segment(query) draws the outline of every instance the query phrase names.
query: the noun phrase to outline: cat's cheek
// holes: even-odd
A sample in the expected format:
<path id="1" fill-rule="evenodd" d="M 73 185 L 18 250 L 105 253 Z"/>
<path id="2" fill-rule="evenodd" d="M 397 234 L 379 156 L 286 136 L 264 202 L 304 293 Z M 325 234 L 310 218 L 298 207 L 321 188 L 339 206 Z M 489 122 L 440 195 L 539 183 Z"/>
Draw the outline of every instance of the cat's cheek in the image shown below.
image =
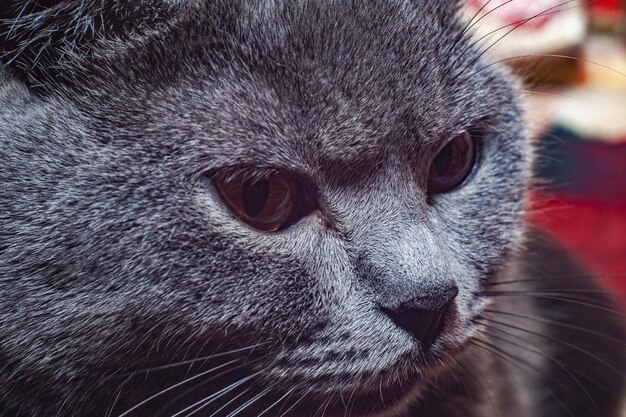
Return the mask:
<path id="1" fill-rule="evenodd" d="M 462 254 L 468 267 L 481 271 L 481 279 L 487 279 L 497 270 L 501 268 L 508 256 L 518 248 L 524 228 L 522 217 L 526 206 L 527 186 L 530 175 L 528 167 L 529 161 L 524 152 L 523 133 L 518 127 L 504 124 L 498 126 L 498 131 L 508 132 L 508 137 L 494 136 L 487 136 L 483 142 L 478 166 L 465 186 L 455 192 L 442 196 L 432 208 L 433 221 L 440 229 L 451 247 L 462 247 L 464 242 L 472 241 L 471 250 L 457 250 Z"/>

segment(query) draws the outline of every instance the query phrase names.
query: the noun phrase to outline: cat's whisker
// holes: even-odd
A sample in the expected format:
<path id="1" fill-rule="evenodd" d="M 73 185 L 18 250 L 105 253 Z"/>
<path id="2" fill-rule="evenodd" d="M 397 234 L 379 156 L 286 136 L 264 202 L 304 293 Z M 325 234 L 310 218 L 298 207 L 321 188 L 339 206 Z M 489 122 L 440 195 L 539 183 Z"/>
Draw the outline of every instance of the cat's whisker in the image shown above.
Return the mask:
<path id="1" fill-rule="evenodd" d="M 271 391 L 272 387 L 269 387 L 264 390 L 260 393 L 256 395 L 251 399 L 246 402 L 240 406 L 235 410 L 227 415 L 226 417 L 234 417 L 259 400 Z"/>
<path id="2" fill-rule="evenodd" d="M 184 379 L 184 380 L 165 389 L 160 391 L 137 404 L 131 408 L 122 413 L 117 417 L 123 417 L 127 416 L 133 412 L 146 404 L 163 395 L 175 389 L 194 381 L 206 376 L 215 371 L 229 366 L 241 360 L 242 359 L 235 359 L 200 373 L 192 377 Z"/>
<path id="3" fill-rule="evenodd" d="M 331 401 L 329 400 L 326 404 L 326 405 L 323 410 L 322 413 L 321 417 L 324 417 L 326 414 L 327 410 L 330 405 Z"/>
<path id="4" fill-rule="evenodd" d="M 343 393 L 340 389 L 339 394 L 340 399 L 345 411 L 344 416 L 345 417 L 346 417 L 348 407 L 346 401 L 345 402 L 343 395 Z"/>
<path id="5" fill-rule="evenodd" d="M 282 409 L 277 412 L 280 413 L 279 417 L 284 417 L 292 410 L 301 402 L 302 402 L 307 395 L 311 392 L 311 388 L 302 394 L 299 399 L 294 402 L 288 409 L 281 413 Z"/>
<path id="6" fill-rule="evenodd" d="M 198 352 L 195 359 L 199 359 L 201 352 L 205 352 L 205 350 L 210 343 L 213 342 L 213 339 L 207 337 L 204 343 L 199 347 Z M 262 343 L 258 343 L 254 345 L 250 346 L 248 346 L 252 349 L 249 351 L 253 352 L 256 347 L 262 346 L 267 343 L 266 342 Z M 223 343 L 219 343 L 215 349 L 215 351 L 220 351 L 223 347 Z M 242 348 L 243 351 L 247 350 L 247 348 Z M 234 352 L 237 353 L 239 352 Z"/>
<path id="7" fill-rule="evenodd" d="M 521 358 L 512 356 L 510 353 L 503 350 L 492 344 L 491 342 L 480 339 L 469 339 L 468 343 L 485 350 L 501 358 L 505 361 L 523 372 L 528 373 L 528 369 L 535 371 L 539 375 L 543 374 L 533 366 L 528 364 L 528 362 Z M 567 408 L 555 393 L 542 382 L 542 384 L 550 394 L 568 414 L 571 417 L 575 417 L 569 408 Z M 527 369 L 521 366 L 520 363 L 526 365 Z"/>
<path id="8" fill-rule="evenodd" d="M 134 349 L 130 352 L 130 357 L 134 357 L 137 351 L 142 347 L 144 343 L 150 340 L 151 335 L 155 329 L 156 329 L 162 324 L 160 322 L 155 324 L 151 327 L 145 331 L 145 334 L 143 338 L 135 345 Z M 132 343 L 131 339 L 130 341 L 129 339 L 128 344 Z"/>
<path id="9" fill-rule="evenodd" d="M 524 24 L 531 20 L 547 15 L 555 13 L 558 13 L 562 11 L 561 6 L 563 6 L 574 1 L 575 0 L 570 0 L 563 3 L 558 4 L 551 7 L 540 12 L 535 15 L 519 20 L 512 22 L 494 29 L 469 43 L 466 47 L 462 52 L 452 64 L 454 64 L 468 52 L 478 45 L 482 41 L 492 35 L 506 28 L 520 24 Z M 468 31 L 463 34 L 467 36 Z M 508 0 L 504 5 L 509 4 Z M 497 10 L 496 8 L 491 11 Z"/>
<path id="10" fill-rule="evenodd" d="M 557 359 L 554 356 L 550 355 L 534 343 L 531 344 L 536 348 L 535 349 L 539 350 L 548 358 L 557 365 L 570 376 L 583 391 L 591 402 L 595 404 L 595 401 L 591 395 L 578 378 L 577 378 L 571 373 L 574 372 L 595 385 L 612 398 L 617 399 L 614 392 L 613 392 L 588 374 L 582 372 L 575 366 L 571 365 L 571 372 L 570 368 L 563 364 Z M 514 335 L 506 330 L 510 329 L 503 329 L 495 326 L 506 327 L 498 322 L 493 322 L 490 329 L 507 336 L 508 337 L 512 337 L 529 345 L 532 343 L 518 335 Z M 617 372 L 621 376 L 626 377 L 626 374 L 618 370 L 611 366 L 612 370 Z M 530 331 L 525 333 L 541 337 L 543 335 Z M 584 349 L 580 349 L 581 353 L 588 354 Z M 593 359 L 598 360 L 600 359 L 594 356 Z M 604 363 L 606 367 L 611 365 Z"/>
<path id="11" fill-rule="evenodd" d="M 269 406 L 263 411 L 256 416 L 260 417 L 284 400 L 285 401 L 287 401 L 289 397 L 295 390 L 295 388 L 292 388 L 289 390 L 277 400 Z"/>
<path id="12" fill-rule="evenodd" d="M 134 376 L 138 374 L 174 368 L 186 365 L 191 365 L 196 364 L 199 362 L 205 362 L 227 356 L 249 351 L 268 344 L 270 342 L 262 342 L 254 345 L 215 354 L 177 362 L 165 365 L 142 369 L 125 373 L 119 373 L 112 376 L 115 377 L 119 377 Z"/>
<path id="13" fill-rule="evenodd" d="M 531 290 L 527 291 L 535 291 L 539 292 L 544 291 L 550 291 L 557 292 L 561 295 L 571 294 L 578 295 L 598 295 L 618 296 L 619 299 L 623 296 L 626 296 L 626 292 L 616 290 L 602 289 L 575 288 L 574 288 L 547 288 L 549 289 Z M 515 289 L 510 291 L 505 288 L 505 289 L 492 292 L 496 293 L 513 292 L 519 291 Z M 526 291 L 524 290 L 518 290 L 521 291 Z"/>
<path id="14" fill-rule="evenodd" d="M 516 0 L 508 0 L 489 10 L 485 13 L 481 14 L 484 9 L 492 2 L 489 0 L 480 8 L 468 23 L 461 33 L 459 38 L 461 39 L 473 28 L 484 19 L 501 8 Z M 452 46 L 455 47 L 458 41 Z"/>
<path id="15" fill-rule="evenodd" d="M 448 51 L 450 56 L 458 44 L 473 27 L 483 19 L 490 14 L 507 4 L 515 0 L 508 0 L 504 3 L 499 5 L 492 9 L 491 9 L 481 16 L 481 14 L 486 7 L 490 4 L 492 0 L 488 0 L 488 1 L 484 3 L 468 21 L 452 44 Z"/>
<path id="16" fill-rule="evenodd" d="M 348 407 L 345 414 L 344 412 L 344 416 L 346 417 L 351 417 L 354 404 L 354 397 L 353 399 L 356 389 L 355 387 L 352 391 L 350 396 L 348 400 Z"/>
<path id="17" fill-rule="evenodd" d="M 604 339 L 613 341 L 621 346 L 626 347 L 626 343 L 623 341 L 610 335 L 579 326 L 555 320 L 519 313 L 515 313 L 491 309 L 485 309 L 485 313 L 490 313 L 498 315 L 503 315 L 516 318 L 550 324 L 560 327 L 578 331 L 585 334 L 594 335 Z"/>
<path id="18" fill-rule="evenodd" d="M 552 97 L 563 98 L 576 101 L 580 103 L 585 104 L 593 107 L 593 103 L 583 100 L 573 96 L 562 94 L 550 92 L 534 90 L 527 89 L 523 89 L 519 91 L 521 91 L 524 93 L 538 95 L 543 95 Z"/>
<path id="19" fill-rule="evenodd" d="M 491 407 L 494 412 L 496 417 L 502 417 L 499 410 L 496 406 L 491 394 L 490 394 L 488 389 L 485 386 L 483 382 L 469 367 L 471 362 L 468 362 L 466 367 L 462 362 L 457 360 L 446 353 L 446 357 L 447 356 L 458 366 L 462 369 L 476 382 L 478 386 L 484 394 Z"/>
<path id="20" fill-rule="evenodd" d="M 250 380 L 258 375 L 260 372 L 255 373 L 247 376 L 208 396 L 185 408 L 172 415 L 171 417 L 179 417 L 183 415 L 188 416 L 192 415 L 201 410 L 206 406 Z M 244 393 L 252 389 L 252 386 L 244 391 Z M 236 397 L 237 398 L 243 394 L 243 393 Z M 184 414 L 189 412 L 189 414 Z"/>
<path id="21" fill-rule="evenodd" d="M 560 8 L 563 6 L 574 1 L 575 0 L 568 0 L 558 4 L 530 17 L 514 22 L 502 26 L 487 33 L 468 45 L 456 59 L 452 63 L 450 68 L 453 68 L 456 63 L 466 54 L 471 51 L 486 38 L 502 30 L 514 26 L 489 45 L 481 50 L 481 52 L 473 59 L 463 69 L 471 68 L 482 56 L 508 35 L 523 25 L 534 19 L 550 14 L 562 12 L 564 9 Z M 457 75 L 452 76 L 452 79 L 456 79 Z M 463 75 L 463 70 L 458 73 Z"/>
<path id="22" fill-rule="evenodd" d="M 209 417 L 214 417 L 241 398 L 251 391 L 253 391 L 255 387 L 254 386 L 250 386 L 232 398 L 215 411 L 211 413 Z M 213 398 L 206 399 L 200 404 L 198 404 L 196 409 L 185 415 L 185 417 L 189 417 L 194 415 L 202 411 L 216 400 L 222 396 L 220 396 Z M 230 391 L 230 390 L 223 394 L 223 395 Z"/>
<path id="23" fill-rule="evenodd" d="M 519 27 L 523 26 L 530 21 L 540 17 L 542 17 L 560 13 L 568 11 L 582 8 L 583 6 L 579 4 L 572 5 L 568 7 L 561 7 L 570 2 L 565 2 L 547 9 L 542 12 L 528 18 L 512 22 L 493 31 L 492 31 L 491 35 L 495 34 L 497 31 L 516 24 L 520 24 L 502 36 L 502 39 L 499 39 L 493 42 L 492 46 L 497 43 Z M 598 0 L 590 0 L 586 4 L 592 4 Z M 490 36 L 488 33 L 486 37 Z"/>
<path id="24" fill-rule="evenodd" d="M 117 392 L 115 395 L 114 401 L 112 403 L 108 408 L 107 413 L 106 411 L 105 417 L 109 417 L 113 415 L 112 414 L 123 390 L 125 385 L 132 379 L 132 376 L 129 376 L 126 380 L 122 382 L 117 390 Z"/>
<path id="25" fill-rule="evenodd" d="M 460 380 L 454 371 L 453 368 L 454 365 L 458 365 L 458 363 L 451 355 L 446 352 L 442 352 L 443 354 L 452 365 L 448 366 L 442 359 L 438 358 L 438 360 L 440 364 L 446 371 L 450 372 L 456 383 L 462 386 L 466 391 L 467 393 L 467 387 L 465 383 Z"/>
<path id="26" fill-rule="evenodd" d="M 383 380 L 379 381 L 379 394 L 382 406 L 385 407 L 387 407 L 386 406 L 382 390 L 382 381 Z"/>
<path id="27" fill-rule="evenodd" d="M 313 412 L 313 417 L 321 416 L 321 413 L 323 409 L 325 404 L 329 399 L 325 400 L 327 401 L 322 401 L 321 404 L 318 405 L 314 413 Z"/>
<path id="28" fill-rule="evenodd" d="M 188 343 L 198 336 L 194 332 L 190 332 L 185 339 L 186 340 L 178 341 L 176 339 L 178 335 L 174 334 L 172 335 L 166 344 L 163 348 L 164 351 L 172 352 L 172 355 L 176 357 L 180 357 L 184 360 L 186 360 L 188 354 L 191 349 L 193 349 L 193 344 Z M 169 348 L 172 343 L 176 343 L 178 345 L 175 350 Z M 188 347 L 185 352 L 181 354 L 182 349 L 186 346 Z"/>
<path id="29" fill-rule="evenodd" d="M 532 351 L 537 354 L 549 360 L 555 364 L 567 374 L 579 387 L 590 401 L 595 408 L 596 406 L 593 398 L 589 393 L 587 389 L 582 384 L 579 379 L 575 377 L 571 371 L 564 365 L 550 354 L 533 343 L 514 334 L 501 330 L 503 329 L 491 328 L 497 334 L 490 334 L 490 336 L 495 338 L 520 349 Z M 508 338 L 512 338 L 519 341 L 524 344 L 516 343 Z M 571 391 L 566 387 L 564 388 L 571 393 Z M 558 380 L 554 381 L 558 383 Z"/>
<path id="30" fill-rule="evenodd" d="M 320 405 L 313 416 L 317 416 L 320 411 L 321 411 L 320 417 L 324 417 L 327 410 L 327 409 L 332 401 L 333 401 L 335 394 L 331 395 L 330 395 L 328 399 Z"/>
<path id="31" fill-rule="evenodd" d="M 575 345 L 554 338 L 546 337 L 546 335 L 503 322 L 486 318 L 480 318 L 490 326 L 490 330 L 506 335 L 508 337 L 512 337 L 523 342 L 528 345 L 532 343 L 518 335 L 511 334 L 506 330 L 514 329 L 530 335 L 549 340 L 575 350 L 585 355 L 602 364 L 622 378 L 626 377 L 626 374 L 605 361 L 601 358 Z M 576 366 L 572 366 L 570 370 L 558 360 L 546 352 L 544 356 L 560 367 L 585 393 L 592 404 L 596 404 L 594 400 L 580 380 L 573 375 L 572 371 L 593 384 L 605 393 L 611 398 L 618 400 L 615 395 L 615 392 L 610 390 L 607 386 L 601 383 L 590 375 L 586 373 L 581 373 Z M 492 336 L 511 344 L 512 342 L 503 337 L 498 337 L 492 334 Z M 531 344 L 538 349 L 537 344 Z M 502 326 L 503 328 L 497 327 Z"/>
<path id="32" fill-rule="evenodd" d="M 495 292 L 487 292 L 480 294 L 489 297 L 530 297 L 548 300 L 559 301 L 588 307 L 608 312 L 616 315 L 625 316 L 624 312 L 617 309 L 614 309 L 597 304 L 573 298 L 561 297 L 558 291 L 551 292 L 539 291 L 499 291 Z"/>
<path id="33" fill-rule="evenodd" d="M 447 384 L 445 390 L 441 390 L 441 392 L 451 392 L 453 383 L 452 379 L 464 390 L 466 394 L 470 395 L 471 394 L 466 383 L 460 381 L 460 380 L 454 371 L 453 367 L 446 363 L 440 358 L 437 358 L 437 360 L 441 366 L 444 371 L 453 377 L 451 378 L 445 378 L 444 380 Z M 449 359 L 451 357 L 448 355 Z"/>
<path id="34" fill-rule="evenodd" d="M 488 283 L 488 285 L 492 286 L 512 284 L 515 284 L 523 282 L 548 282 L 562 280 L 580 279 L 585 280 L 593 280 L 596 276 L 592 274 L 554 274 L 549 277 L 543 278 L 519 278 L 495 281 Z M 626 274 L 616 274 L 604 274 L 603 276 L 609 278 L 626 279 Z"/>
<path id="35" fill-rule="evenodd" d="M 523 54 L 504 58 L 496 60 L 468 74 L 467 77 L 470 78 L 478 74 L 482 71 L 497 65 L 508 61 L 526 58 L 552 58 L 567 59 L 582 62 L 605 69 L 626 78 L 626 74 L 614 68 L 604 64 L 584 58 L 560 54 L 540 53 L 535 53 L 533 54 Z"/>
<path id="36" fill-rule="evenodd" d="M 513 141 L 505 134 L 499 129 L 496 127 L 487 122 L 483 121 L 482 120 L 482 124 L 483 124 L 496 131 L 503 137 L 511 144 L 513 144 Z"/>
<path id="37" fill-rule="evenodd" d="M 514 329 L 525 333 L 531 335 L 537 336 L 542 338 L 559 344 L 565 347 L 572 349 L 585 355 L 604 365 L 611 370 L 617 373 L 618 375 L 626 377 L 626 374 L 615 367 L 598 356 L 580 347 L 568 342 L 521 327 L 514 324 L 509 323 L 497 320 L 487 317 L 480 317 L 479 319 L 491 325 L 498 325 L 508 329 Z"/>
<path id="38" fill-rule="evenodd" d="M 591 280 L 595 278 L 595 275 L 587 274 L 579 274 L 577 275 L 554 275 L 547 278 L 526 278 L 507 280 L 491 282 L 486 285 L 490 286 L 494 286 L 511 285 L 520 283 L 543 282 L 547 282 L 560 280 L 564 280 L 568 281 L 573 280 Z M 606 274 L 602 276 L 613 279 L 617 278 L 622 279 L 622 278 L 626 279 L 626 274 Z"/>
<path id="39" fill-rule="evenodd" d="M 165 406 L 166 409 L 179 403 L 179 401 L 208 384 L 209 384 L 215 381 L 219 378 L 228 374 L 246 367 L 247 365 L 245 362 L 212 376 L 205 380 L 199 382 L 192 387 L 185 390 L 167 402 Z"/>

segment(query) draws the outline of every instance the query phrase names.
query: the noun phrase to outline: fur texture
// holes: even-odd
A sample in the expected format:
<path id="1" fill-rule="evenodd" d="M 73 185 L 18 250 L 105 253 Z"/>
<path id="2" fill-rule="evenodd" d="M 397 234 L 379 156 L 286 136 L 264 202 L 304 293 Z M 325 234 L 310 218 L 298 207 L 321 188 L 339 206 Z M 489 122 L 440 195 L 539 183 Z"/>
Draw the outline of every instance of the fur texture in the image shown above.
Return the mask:
<path id="1" fill-rule="evenodd" d="M 0 361 L 0 415 L 8 417 L 55 416 L 169 416 L 210 395 L 228 390 L 200 410 L 205 415 L 310 415 L 454 416 L 525 415 L 540 402 L 529 387 L 543 376 L 517 378 L 499 355 L 468 342 L 491 334 L 482 318 L 490 298 L 483 292 L 505 271 L 524 263 L 518 254 L 532 160 L 513 81 L 498 66 L 491 66 L 471 44 L 456 18 L 457 4 L 430 0 L 396 1 L 101 1 L 8 2 L 3 12 L 3 74 L 0 83 Z M 310 216 L 285 231 L 269 234 L 250 229 L 231 215 L 211 185 L 210 176 L 220 168 L 240 166 L 283 169 L 299 175 L 314 187 L 320 212 L 333 221 L 327 225 Z M 460 289 L 441 335 L 428 353 L 379 309 L 400 301 L 407 293 L 432 294 L 451 282 Z M 463 187 L 446 194 L 427 196 L 426 183 L 430 162 L 447 140 L 468 128 L 480 132 L 479 160 Z M 624 367 L 618 353 L 610 366 Z"/>

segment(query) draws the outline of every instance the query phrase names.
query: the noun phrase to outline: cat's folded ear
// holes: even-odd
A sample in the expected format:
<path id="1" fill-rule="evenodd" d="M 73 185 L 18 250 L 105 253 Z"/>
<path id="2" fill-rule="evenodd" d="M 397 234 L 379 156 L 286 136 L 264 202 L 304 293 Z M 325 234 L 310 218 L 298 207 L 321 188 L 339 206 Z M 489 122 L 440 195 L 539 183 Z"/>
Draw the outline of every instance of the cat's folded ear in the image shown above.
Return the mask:
<path id="1" fill-rule="evenodd" d="M 47 83 L 63 77 L 63 71 L 90 53 L 97 42 L 109 39 L 117 40 L 132 36 L 165 20 L 181 7 L 184 0 L 5 0 L 0 2 L 0 65 L 6 70 L 30 84 Z"/>

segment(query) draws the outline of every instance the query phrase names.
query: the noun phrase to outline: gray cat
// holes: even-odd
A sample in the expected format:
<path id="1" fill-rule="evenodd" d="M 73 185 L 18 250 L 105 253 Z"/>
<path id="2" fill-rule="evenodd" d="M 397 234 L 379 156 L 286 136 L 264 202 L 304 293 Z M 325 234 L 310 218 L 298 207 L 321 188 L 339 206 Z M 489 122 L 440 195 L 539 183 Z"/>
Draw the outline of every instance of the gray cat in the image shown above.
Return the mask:
<path id="1" fill-rule="evenodd" d="M 329 416 L 509 417 L 514 416 L 616 416 L 624 384 L 624 334 L 618 310 L 593 279 L 560 249 L 523 225 L 533 157 L 522 121 L 516 82 L 472 44 L 466 27 L 457 21 L 458 4 L 451 0 L 308 0 L 187 0 L 1 1 L 3 59 L 0 98 L 0 417 Z"/>

